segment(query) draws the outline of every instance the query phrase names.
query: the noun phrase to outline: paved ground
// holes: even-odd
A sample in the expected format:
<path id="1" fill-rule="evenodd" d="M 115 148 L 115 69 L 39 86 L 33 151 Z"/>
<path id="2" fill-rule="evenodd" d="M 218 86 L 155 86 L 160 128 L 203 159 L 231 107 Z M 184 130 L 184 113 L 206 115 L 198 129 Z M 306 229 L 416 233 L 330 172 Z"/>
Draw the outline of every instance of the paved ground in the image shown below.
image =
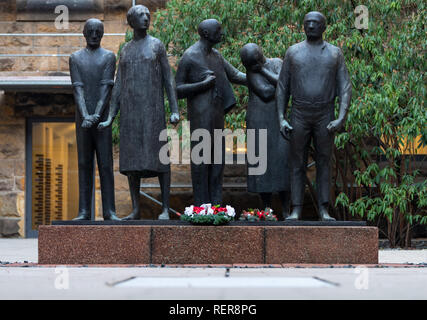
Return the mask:
<path id="1" fill-rule="evenodd" d="M 231 299 L 399 299 L 427 299 L 427 250 L 381 250 L 379 254 L 380 264 L 402 264 L 400 265 L 383 265 L 367 268 L 355 267 L 313 268 L 177 268 L 113 268 L 96 267 L 82 268 L 70 267 L 64 268 L 36 267 L 0 267 L 0 299 L 173 299 L 212 299 L 216 300 Z M 37 262 L 37 239 L 0 239 L 0 262 Z"/>

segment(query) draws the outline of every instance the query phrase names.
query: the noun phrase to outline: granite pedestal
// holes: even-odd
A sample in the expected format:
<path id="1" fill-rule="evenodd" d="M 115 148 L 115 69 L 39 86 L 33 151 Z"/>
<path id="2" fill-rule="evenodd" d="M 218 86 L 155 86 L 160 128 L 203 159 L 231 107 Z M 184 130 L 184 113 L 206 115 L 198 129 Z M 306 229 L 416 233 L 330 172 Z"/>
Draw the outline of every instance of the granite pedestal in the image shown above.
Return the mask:
<path id="1" fill-rule="evenodd" d="M 364 222 L 305 222 L 253 223 L 236 221 L 224 226 L 196 226 L 180 221 L 145 221 L 107 222 L 55 222 L 50 226 L 39 226 L 39 264 L 52 264 L 56 265 L 71 264 L 174 264 L 205 264 L 226 265 L 235 264 L 378 264 L 378 229 L 374 227 L 367 227 Z"/>

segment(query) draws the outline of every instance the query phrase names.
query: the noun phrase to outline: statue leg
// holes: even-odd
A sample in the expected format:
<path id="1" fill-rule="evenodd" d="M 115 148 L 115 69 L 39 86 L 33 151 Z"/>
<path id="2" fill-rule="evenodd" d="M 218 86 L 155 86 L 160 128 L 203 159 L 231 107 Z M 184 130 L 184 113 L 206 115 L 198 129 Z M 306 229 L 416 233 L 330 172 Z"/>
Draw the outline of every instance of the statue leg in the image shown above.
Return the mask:
<path id="1" fill-rule="evenodd" d="M 224 165 L 222 164 L 212 164 L 209 169 L 209 196 L 210 200 L 209 202 L 213 205 L 221 205 L 222 203 L 222 197 L 223 177 Z"/>
<path id="2" fill-rule="evenodd" d="M 291 123 L 293 130 L 291 134 L 290 143 L 291 189 L 291 201 L 293 206 L 291 215 L 286 218 L 286 220 L 301 220 L 304 197 L 306 172 L 308 153 L 308 149 L 311 137 L 311 129 L 309 123 L 304 118 L 300 111 L 294 110 L 291 116 Z"/>
<path id="3" fill-rule="evenodd" d="M 281 200 L 282 206 L 282 211 L 283 219 L 286 219 L 290 214 L 290 200 L 291 194 L 290 196 L 290 191 L 282 191 L 278 193 Z"/>
<path id="4" fill-rule="evenodd" d="M 262 192 L 264 193 L 260 193 L 260 197 L 261 197 L 263 203 L 263 207 L 264 209 L 271 208 L 272 200 L 272 193 L 268 193 Z"/>
<path id="5" fill-rule="evenodd" d="M 129 187 L 131 196 L 133 211 L 126 217 L 122 219 L 125 220 L 139 220 L 141 215 L 140 214 L 140 210 L 139 206 L 140 202 L 140 189 L 141 177 L 137 174 L 129 174 L 128 177 Z"/>
<path id="6" fill-rule="evenodd" d="M 222 205 L 222 199 L 223 177 L 224 168 L 225 162 L 225 138 L 221 136 L 217 136 L 213 134 L 211 149 L 212 163 L 209 167 L 209 202 L 213 205 Z M 223 115 L 220 119 L 216 119 L 218 126 L 216 128 L 223 129 L 224 118 Z"/>
<path id="7" fill-rule="evenodd" d="M 157 219 L 162 220 L 170 220 L 169 213 L 170 189 L 171 177 L 171 173 L 169 172 L 159 173 L 159 182 L 161 187 L 162 201 L 162 212 Z"/>
<path id="8" fill-rule="evenodd" d="M 76 127 L 76 131 L 78 158 L 78 167 L 79 189 L 79 210 L 77 218 L 72 220 L 91 220 L 93 187 L 94 179 L 94 164 L 95 146 L 93 137 L 90 130 L 78 127 Z"/>
<path id="9" fill-rule="evenodd" d="M 329 204 L 330 180 L 330 162 L 334 140 L 334 135 L 327 130 L 327 126 L 333 119 L 333 114 L 326 113 L 317 123 L 314 132 L 313 142 L 314 142 L 316 165 L 316 179 L 318 202 L 320 220 L 325 221 L 335 221 L 335 219 L 329 216 L 328 210 Z"/>
<path id="10" fill-rule="evenodd" d="M 113 220 L 118 221 L 122 220 L 116 216 L 115 203 L 114 175 L 113 170 L 112 141 L 112 127 L 97 131 L 96 146 L 96 153 L 100 179 L 102 199 L 103 216 L 104 220 Z"/>
<path id="11" fill-rule="evenodd" d="M 191 172 L 193 192 L 194 204 L 195 206 L 199 206 L 205 203 L 209 202 L 208 178 L 208 165 L 204 164 L 197 164 L 191 163 Z"/>

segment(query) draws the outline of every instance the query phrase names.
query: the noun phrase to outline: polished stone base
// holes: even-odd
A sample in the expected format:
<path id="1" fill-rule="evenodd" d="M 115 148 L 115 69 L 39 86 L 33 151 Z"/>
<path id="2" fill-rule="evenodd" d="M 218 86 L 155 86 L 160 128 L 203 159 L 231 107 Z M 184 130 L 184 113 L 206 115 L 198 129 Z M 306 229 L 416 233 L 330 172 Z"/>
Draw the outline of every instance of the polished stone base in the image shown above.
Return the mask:
<path id="1" fill-rule="evenodd" d="M 142 225 L 140 221 L 132 223 L 109 223 L 103 224 L 99 222 L 73 223 L 57 223 L 51 226 L 39 226 L 39 264 L 155 264 L 184 265 L 193 264 L 343 264 L 378 264 L 378 228 L 356 225 L 335 225 L 313 222 L 309 225 L 259 224 L 235 222 L 226 226 L 195 226 L 177 221 L 169 222 L 145 221 Z"/>

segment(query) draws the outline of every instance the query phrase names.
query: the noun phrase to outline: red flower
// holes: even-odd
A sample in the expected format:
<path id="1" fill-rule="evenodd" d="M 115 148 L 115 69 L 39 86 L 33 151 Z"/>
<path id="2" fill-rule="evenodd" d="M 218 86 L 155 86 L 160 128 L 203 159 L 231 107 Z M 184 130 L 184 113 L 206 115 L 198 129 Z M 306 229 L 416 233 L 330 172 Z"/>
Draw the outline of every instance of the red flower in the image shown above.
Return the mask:
<path id="1" fill-rule="evenodd" d="M 199 214 L 203 209 L 202 207 L 194 207 L 194 209 L 193 209 L 195 214 Z"/>

